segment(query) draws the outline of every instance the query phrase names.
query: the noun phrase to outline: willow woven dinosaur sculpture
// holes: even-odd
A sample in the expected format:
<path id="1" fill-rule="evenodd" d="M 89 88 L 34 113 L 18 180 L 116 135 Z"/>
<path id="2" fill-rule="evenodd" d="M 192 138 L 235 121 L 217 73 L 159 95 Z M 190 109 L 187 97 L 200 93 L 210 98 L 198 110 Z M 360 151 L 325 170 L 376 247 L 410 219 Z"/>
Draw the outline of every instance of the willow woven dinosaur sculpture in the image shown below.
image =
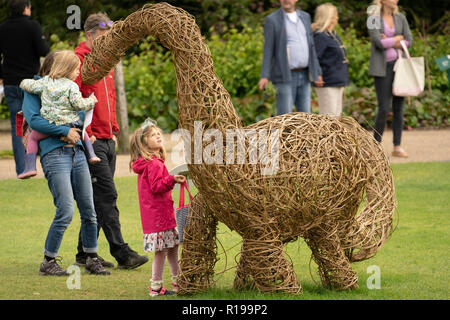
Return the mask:
<path id="1" fill-rule="evenodd" d="M 181 273 L 178 279 L 179 294 L 193 293 L 205 290 L 214 283 L 214 266 L 217 260 L 216 228 L 219 220 L 244 238 L 233 286 L 237 289 L 254 287 L 263 292 L 281 292 L 298 293 L 302 290 L 292 264 L 283 251 L 287 242 L 303 237 L 312 251 L 312 257 L 317 264 L 322 283 L 326 288 L 339 289 L 357 288 L 358 277 L 349 263 L 371 258 L 392 234 L 395 202 L 392 172 L 387 159 L 379 144 L 353 119 L 346 117 L 335 118 L 313 114 L 295 113 L 270 118 L 244 128 L 221 81 L 215 74 L 210 52 L 193 17 L 183 10 L 164 3 L 145 6 L 122 21 L 116 22 L 108 33 L 95 40 L 92 51 L 83 64 L 82 73 L 83 81 L 88 84 L 97 82 L 115 66 L 128 48 L 137 41 L 151 35 L 172 52 L 177 79 L 177 95 L 179 107 L 179 126 L 194 136 L 196 129 L 202 133 L 213 128 L 224 137 L 230 132 L 238 132 L 237 136 L 250 132 L 257 133 L 258 140 L 244 139 L 244 154 L 234 153 L 235 147 L 227 149 L 228 161 L 189 163 L 189 170 L 198 192 L 191 206 L 180 262 Z M 259 151 L 257 163 L 252 162 L 255 143 L 268 146 L 266 156 L 276 155 L 276 170 L 270 174 L 263 174 L 269 163 L 263 159 L 264 152 Z M 216 151 L 230 146 L 216 134 L 215 139 L 202 142 L 203 149 L 213 146 Z M 192 140 L 190 145 L 186 145 L 193 160 L 196 146 Z M 360 205 L 365 198 L 365 206 L 358 211 Z M 245 161 L 238 161 L 238 157 L 244 155 Z"/>

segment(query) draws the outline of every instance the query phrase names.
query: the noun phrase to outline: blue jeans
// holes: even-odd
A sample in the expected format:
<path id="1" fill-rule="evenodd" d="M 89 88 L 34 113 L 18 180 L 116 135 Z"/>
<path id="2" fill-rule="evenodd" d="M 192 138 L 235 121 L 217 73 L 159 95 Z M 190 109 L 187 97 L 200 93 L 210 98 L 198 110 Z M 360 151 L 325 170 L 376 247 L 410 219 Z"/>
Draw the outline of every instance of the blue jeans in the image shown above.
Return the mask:
<path id="1" fill-rule="evenodd" d="M 22 89 L 18 86 L 10 85 L 5 85 L 4 90 L 6 102 L 8 106 L 10 114 L 12 144 L 17 176 L 25 170 L 25 150 L 22 141 L 21 137 L 16 136 L 16 114 L 22 110 L 23 97 L 23 93 Z"/>
<path id="2" fill-rule="evenodd" d="M 291 113 L 293 110 L 293 105 L 296 105 L 296 112 L 303 112 L 310 113 L 311 109 L 310 104 L 311 99 L 310 82 L 308 74 L 308 69 L 298 72 L 291 72 L 292 81 L 288 82 L 280 83 L 275 84 L 277 91 L 276 95 L 277 107 L 277 115 L 283 115 L 281 114 Z"/>
<path id="3" fill-rule="evenodd" d="M 83 250 L 88 253 L 93 253 L 97 252 L 97 223 L 96 214 L 93 201 L 93 192 L 88 164 L 83 149 L 78 146 L 73 147 L 60 147 L 48 153 L 40 160 L 56 207 L 56 213 L 47 235 L 45 246 L 44 255 L 51 257 L 56 257 L 65 231 L 71 222 L 74 214 L 74 199 L 76 202 L 81 218 L 81 234 L 83 245 Z"/>

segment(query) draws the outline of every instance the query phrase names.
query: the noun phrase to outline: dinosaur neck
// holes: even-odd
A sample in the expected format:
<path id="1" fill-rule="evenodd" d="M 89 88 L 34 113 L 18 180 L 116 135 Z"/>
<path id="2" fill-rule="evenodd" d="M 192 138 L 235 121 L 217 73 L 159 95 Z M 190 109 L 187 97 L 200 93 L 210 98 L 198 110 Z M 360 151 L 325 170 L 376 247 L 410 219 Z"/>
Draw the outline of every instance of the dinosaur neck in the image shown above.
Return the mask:
<path id="1" fill-rule="evenodd" d="M 241 127 L 241 121 L 234 108 L 229 94 L 224 87 L 222 82 L 214 72 L 213 63 L 210 52 L 193 17 L 184 11 L 174 8 L 178 16 L 177 19 L 171 19 L 157 37 L 163 45 L 172 52 L 177 80 L 177 94 L 179 109 L 179 121 L 181 128 L 189 130 L 192 134 L 194 126 L 194 121 L 201 121 L 203 129 L 215 128 L 221 130 L 232 129 Z"/>
<path id="2" fill-rule="evenodd" d="M 213 63 L 210 54 L 204 44 L 204 50 L 197 53 L 190 53 L 186 51 L 180 50 L 173 51 L 175 69 L 177 80 L 177 96 L 179 108 L 179 120 L 181 127 L 190 131 L 194 126 L 194 121 L 202 121 L 202 125 L 203 129 L 207 129 L 214 128 L 222 131 L 241 127 L 241 121 L 234 108 L 230 96 L 224 87 L 222 82 L 213 71 Z"/>

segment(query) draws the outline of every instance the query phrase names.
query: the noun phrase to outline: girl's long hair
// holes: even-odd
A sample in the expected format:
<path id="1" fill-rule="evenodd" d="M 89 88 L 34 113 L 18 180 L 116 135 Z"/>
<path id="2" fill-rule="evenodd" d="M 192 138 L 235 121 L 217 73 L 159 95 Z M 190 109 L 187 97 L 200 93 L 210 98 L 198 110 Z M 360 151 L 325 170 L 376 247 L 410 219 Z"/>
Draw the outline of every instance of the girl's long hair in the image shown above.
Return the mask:
<path id="1" fill-rule="evenodd" d="M 71 76 L 74 72 L 76 70 L 80 68 L 81 62 L 80 60 L 74 52 L 69 50 L 62 50 L 55 53 L 53 60 L 54 60 L 49 73 L 48 76 L 53 79 L 67 78 Z"/>
<path id="2" fill-rule="evenodd" d="M 166 160 L 166 152 L 164 147 L 160 147 L 162 148 L 156 152 L 150 150 L 150 149 L 145 142 L 145 138 L 151 135 L 154 130 L 162 131 L 156 124 L 153 120 L 148 120 L 141 126 L 135 130 L 131 137 L 130 146 L 130 171 L 133 163 L 140 157 L 147 160 L 151 161 L 153 156 Z"/>
<path id="3" fill-rule="evenodd" d="M 329 27 L 332 21 L 332 20 L 337 13 L 337 9 L 333 4 L 329 3 L 325 3 L 317 7 L 315 13 L 314 22 L 311 26 L 312 30 L 315 31 L 322 32 L 327 31 Z"/>

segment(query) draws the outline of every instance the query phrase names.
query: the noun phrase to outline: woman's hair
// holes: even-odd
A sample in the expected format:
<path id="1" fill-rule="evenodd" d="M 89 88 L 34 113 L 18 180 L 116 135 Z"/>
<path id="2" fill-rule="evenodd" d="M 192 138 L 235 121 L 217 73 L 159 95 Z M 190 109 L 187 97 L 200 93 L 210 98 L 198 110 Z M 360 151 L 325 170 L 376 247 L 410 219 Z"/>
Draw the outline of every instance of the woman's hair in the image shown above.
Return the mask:
<path id="1" fill-rule="evenodd" d="M 329 27 L 335 15 L 337 15 L 337 9 L 333 4 L 329 3 L 325 3 L 317 7 L 315 13 L 314 22 L 311 26 L 313 31 L 323 32 L 327 30 L 328 30 Z"/>
<path id="2" fill-rule="evenodd" d="M 100 12 L 93 14 L 89 15 L 85 22 L 84 27 L 84 31 L 87 32 L 94 33 L 98 30 L 109 30 L 110 28 L 109 22 L 111 22 L 110 18 L 105 14 Z"/>
<path id="3" fill-rule="evenodd" d="M 149 148 L 145 142 L 145 138 L 151 135 L 154 130 L 162 131 L 157 125 L 155 121 L 151 119 L 147 119 L 139 128 L 135 130 L 131 137 L 130 146 L 130 169 L 131 169 L 133 162 L 137 160 L 139 156 L 147 160 L 151 160 L 153 155 L 164 160 L 165 160 L 166 156 L 166 152 L 164 146 L 156 153 Z"/>
<path id="4" fill-rule="evenodd" d="M 48 76 L 53 79 L 66 78 L 70 77 L 75 71 L 80 68 L 81 62 L 80 60 L 74 52 L 69 50 L 61 50 L 56 53 L 53 59 L 53 63 L 50 70 Z"/>
<path id="5" fill-rule="evenodd" d="M 47 76 L 50 72 L 52 65 L 53 65 L 55 56 L 59 51 L 52 51 L 46 56 L 42 64 L 38 73 L 38 75 L 42 77 Z"/>
<path id="6" fill-rule="evenodd" d="M 379 12 L 374 11 L 368 13 L 371 15 L 378 14 L 380 14 L 382 13 L 383 5 L 381 1 L 382 0 L 374 0 L 372 4 L 373 6 L 377 6 L 379 10 L 377 11 Z M 398 14 L 399 12 L 398 6 L 396 6 L 393 12 L 394 14 Z"/>

